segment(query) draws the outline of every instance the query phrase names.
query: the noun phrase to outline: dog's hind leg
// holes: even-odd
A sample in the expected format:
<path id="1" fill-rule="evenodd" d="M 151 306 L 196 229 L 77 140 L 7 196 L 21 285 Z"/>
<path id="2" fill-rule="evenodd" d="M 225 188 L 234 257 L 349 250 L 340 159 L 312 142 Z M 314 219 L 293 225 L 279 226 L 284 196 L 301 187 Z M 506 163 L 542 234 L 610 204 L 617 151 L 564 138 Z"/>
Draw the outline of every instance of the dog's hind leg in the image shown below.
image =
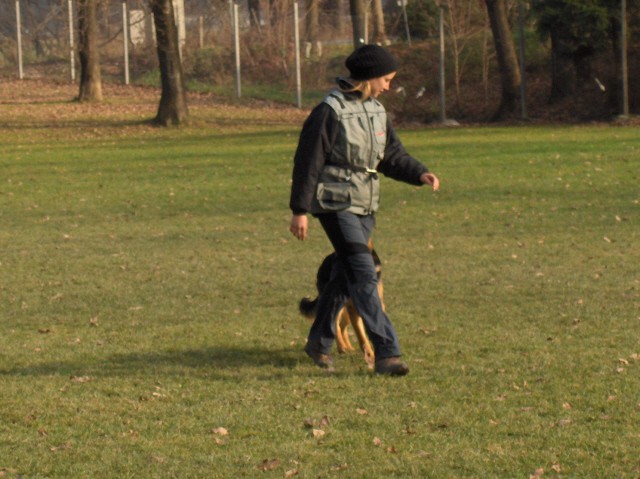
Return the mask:
<path id="1" fill-rule="evenodd" d="M 346 306 L 341 309 L 336 317 L 335 332 L 336 330 L 336 340 L 338 351 L 341 353 L 354 350 L 349 338 L 348 330 L 347 329 L 350 323 L 349 312 L 348 306 Z"/>
<path id="2" fill-rule="evenodd" d="M 375 354 L 372 347 L 365 330 L 362 318 L 356 313 L 355 315 L 350 317 L 351 323 L 359 343 L 360 347 L 364 354 L 365 361 L 370 369 L 372 369 L 374 365 L 375 359 Z"/>
<path id="3" fill-rule="evenodd" d="M 370 368 L 374 367 L 375 355 L 371 344 L 365 330 L 363 321 L 352 302 L 350 300 L 345 307 L 348 313 L 348 320 L 352 327 L 356 335 L 359 345 L 364 354 L 364 358 Z"/>

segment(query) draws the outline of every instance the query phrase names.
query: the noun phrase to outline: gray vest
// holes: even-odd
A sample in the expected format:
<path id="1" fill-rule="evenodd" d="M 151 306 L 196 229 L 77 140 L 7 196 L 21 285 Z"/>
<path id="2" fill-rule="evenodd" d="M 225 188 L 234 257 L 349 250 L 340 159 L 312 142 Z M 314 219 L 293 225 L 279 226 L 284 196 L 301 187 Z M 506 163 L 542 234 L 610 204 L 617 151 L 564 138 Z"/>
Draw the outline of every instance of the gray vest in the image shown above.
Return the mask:
<path id="1" fill-rule="evenodd" d="M 363 102 L 356 100 L 347 100 L 339 90 L 333 90 L 324 100 L 336 113 L 339 123 L 339 129 L 333 150 L 329 152 L 325 166 L 320 175 L 315 197 L 312 206 L 312 213 L 344 210 L 361 215 L 371 214 L 377 211 L 379 204 L 379 180 L 376 171 L 379 162 L 383 159 L 387 137 L 387 119 L 385 109 L 374 97 Z"/>

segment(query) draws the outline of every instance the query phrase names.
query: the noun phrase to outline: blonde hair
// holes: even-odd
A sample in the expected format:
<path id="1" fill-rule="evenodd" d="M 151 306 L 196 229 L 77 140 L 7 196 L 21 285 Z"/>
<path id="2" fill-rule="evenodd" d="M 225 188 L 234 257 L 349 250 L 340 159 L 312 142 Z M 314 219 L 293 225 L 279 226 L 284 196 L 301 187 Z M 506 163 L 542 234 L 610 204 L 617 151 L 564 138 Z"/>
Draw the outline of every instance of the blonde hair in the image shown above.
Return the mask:
<path id="1" fill-rule="evenodd" d="M 344 93 L 352 93 L 356 92 L 360 93 L 359 101 L 365 101 L 370 98 L 371 94 L 371 86 L 368 80 L 356 80 L 355 83 L 351 83 L 351 88 L 344 88 L 343 85 L 340 85 L 340 90 Z"/>

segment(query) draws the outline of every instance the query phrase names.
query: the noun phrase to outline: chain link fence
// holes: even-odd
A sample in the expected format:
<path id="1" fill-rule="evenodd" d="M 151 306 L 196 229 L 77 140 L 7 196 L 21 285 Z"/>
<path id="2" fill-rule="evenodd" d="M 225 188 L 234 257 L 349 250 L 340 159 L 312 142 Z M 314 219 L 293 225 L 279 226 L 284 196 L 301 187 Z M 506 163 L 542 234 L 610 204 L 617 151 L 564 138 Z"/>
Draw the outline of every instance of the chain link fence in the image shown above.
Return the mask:
<path id="1" fill-rule="evenodd" d="M 45 78 L 57 81 L 74 81 L 78 75 L 76 28 L 77 24 L 76 3 L 72 0 L 0 0 L 0 8 L 3 14 L 0 18 L 0 75 L 5 78 Z M 187 79 L 214 87 L 227 86 L 232 89 L 236 71 L 234 57 L 233 3 L 217 0 L 174 0 L 174 8 L 179 29 L 183 62 Z M 158 79 L 153 20 L 146 0 L 104 0 L 98 2 L 99 49 L 102 74 L 105 81 L 157 84 Z M 250 3 L 239 4 L 238 17 L 242 77 L 257 82 L 279 78 L 279 83 L 290 86 L 294 80 L 294 29 L 293 4 L 291 0 L 277 0 L 262 4 L 259 10 L 250 8 Z M 301 53 L 312 65 L 305 79 L 317 84 L 322 75 L 313 67 L 313 57 L 328 56 L 332 47 L 348 51 L 351 44 L 351 25 L 346 2 L 335 2 L 334 8 L 324 8 L 321 13 L 317 43 L 305 42 L 306 10 L 300 7 Z"/>
<path id="2" fill-rule="evenodd" d="M 232 0 L 173 0 L 181 42 L 181 51 L 188 88 L 231 96 L 238 93 L 238 64 L 240 68 L 243 96 L 268 98 L 294 103 L 297 93 L 293 0 L 243 0 L 238 6 L 239 63 L 236 58 Z M 0 78 L 46 79 L 61 82 L 76 82 L 79 75 L 76 32 L 76 0 L 0 0 Z M 490 32 L 481 2 L 452 1 L 460 10 L 449 9 L 447 16 L 447 54 L 446 75 L 448 104 L 454 117 L 484 119 L 499 100 L 500 86 Z M 403 6 L 409 9 L 411 28 L 419 27 L 424 34 L 419 44 L 403 50 L 403 68 L 396 80 L 399 93 L 386 101 L 399 116 L 418 121 L 438 117 L 438 40 L 434 36 L 434 0 L 387 1 L 384 5 L 388 37 L 404 43 L 410 39 Z M 97 0 L 98 40 L 103 81 L 158 86 L 160 82 L 152 19 L 147 0 Z M 344 73 L 343 59 L 353 46 L 348 2 L 341 0 L 324 0 L 317 23 L 319 27 L 313 43 L 308 41 L 309 0 L 299 3 L 300 51 L 302 58 L 301 84 L 306 105 L 314 104 L 336 75 Z M 525 72 L 529 82 L 529 97 L 538 108 L 538 115 L 546 114 L 545 98 L 549 81 L 549 52 L 532 30 L 528 32 Z M 631 80 L 638 69 L 638 26 L 632 22 L 630 26 L 632 42 L 629 50 Z M 597 109 L 595 116 L 606 109 L 604 94 L 588 90 L 580 95 L 586 105 Z M 600 80 L 612 75 L 609 56 L 603 56 L 593 74 Z M 637 105 L 639 83 L 631 81 L 632 104 Z M 610 80 L 607 92 L 617 86 Z"/>

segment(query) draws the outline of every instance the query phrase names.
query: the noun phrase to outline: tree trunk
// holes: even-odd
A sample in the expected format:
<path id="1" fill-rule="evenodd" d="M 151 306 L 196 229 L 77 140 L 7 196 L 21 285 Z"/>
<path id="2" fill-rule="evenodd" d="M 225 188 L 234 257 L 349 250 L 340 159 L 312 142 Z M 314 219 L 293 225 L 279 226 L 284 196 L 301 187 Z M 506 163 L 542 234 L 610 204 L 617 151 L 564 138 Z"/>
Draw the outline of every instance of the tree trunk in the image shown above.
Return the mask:
<path id="1" fill-rule="evenodd" d="M 502 85 L 501 102 L 492 119 L 497 120 L 512 116 L 517 110 L 521 79 L 518 62 L 509 24 L 507 14 L 505 0 L 485 0 L 494 41 Z"/>
<path id="2" fill-rule="evenodd" d="M 179 50 L 178 37 L 173 7 L 171 0 L 150 0 L 156 31 L 157 49 L 161 79 L 162 93 L 155 123 L 165 126 L 182 124 L 187 119 L 188 115 L 183 73 Z"/>
<path id="3" fill-rule="evenodd" d="M 305 35 L 306 41 L 310 42 L 314 42 L 318 40 L 319 32 L 319 22 L 320 0 L 308 0 L 307 5 L 307 12 L 305 24 Z"/>
<path id="4" fill-rule="evenodd" d="M 319 32 L 320 30 L 319 23 L 321 4 L 321 0 L 308 0 L 307 5 L 307 12 L 305 20 L 305 40 L 309 48 L 309 53 L 313 45 L 316 45 L 320 51 L 319 44 Z"/>
<path id="5" fill-rule="evenodd" d="M 352 22 L 353 36 L 354 49 L 359 47 L 365 44 L 365 37 L 366 7 L 365 0 L 350 0 L 350 10 Z"/>
<path id="6" fill-rule="evenodd" d="M 259 28 L 257 29 L 261 28 L 262 18 L 262 14 L 259 0 L 248 0 L 247 4 L 249 9 L 250 16 L 250 25 Z"/>
<path id="7" fill-rule="evenodd" d="M 575 80 L 571 53 L 569 48 L 562 42 L 561 35 L 552 30 L 551 35 L 551 70 L 552 78 L 551 89 L 548 101 L 551 104 L 566 98 L 574 91 Z"/>
<path id="8" fill-rule="evenodd" d="M 620 53 L 621 48 L 620 29 L 620 24 L 614 21 L 610 26 L 609 35 L 611 45 L 610 56 L 611 68 L 608 68 L 604 77 L 604 83 L 611 86 L 606 89 L 608 105 L 612 112 L 619 111 L 622 100 L 622 91 L 623 87 L 622 80 L 622 61 Z"/>
<path id="9" fill-rule="evenodd" d="M 80 86 L 78 100 L 82 102 L 98 102 L 103 100 L 100 64 L 100 59 L 97 40 L 96 0 L 78 0 L 78 7 L 79 56 L 81 70 L 80 77 Z"/>
<path id="10" fill-rule="evenodd" d="M 372 0 L 373 24 L 373 43 L 384 45 L 388 45 L 389 41 L 386 34 L 384 15 L 382 0 Z"/>

